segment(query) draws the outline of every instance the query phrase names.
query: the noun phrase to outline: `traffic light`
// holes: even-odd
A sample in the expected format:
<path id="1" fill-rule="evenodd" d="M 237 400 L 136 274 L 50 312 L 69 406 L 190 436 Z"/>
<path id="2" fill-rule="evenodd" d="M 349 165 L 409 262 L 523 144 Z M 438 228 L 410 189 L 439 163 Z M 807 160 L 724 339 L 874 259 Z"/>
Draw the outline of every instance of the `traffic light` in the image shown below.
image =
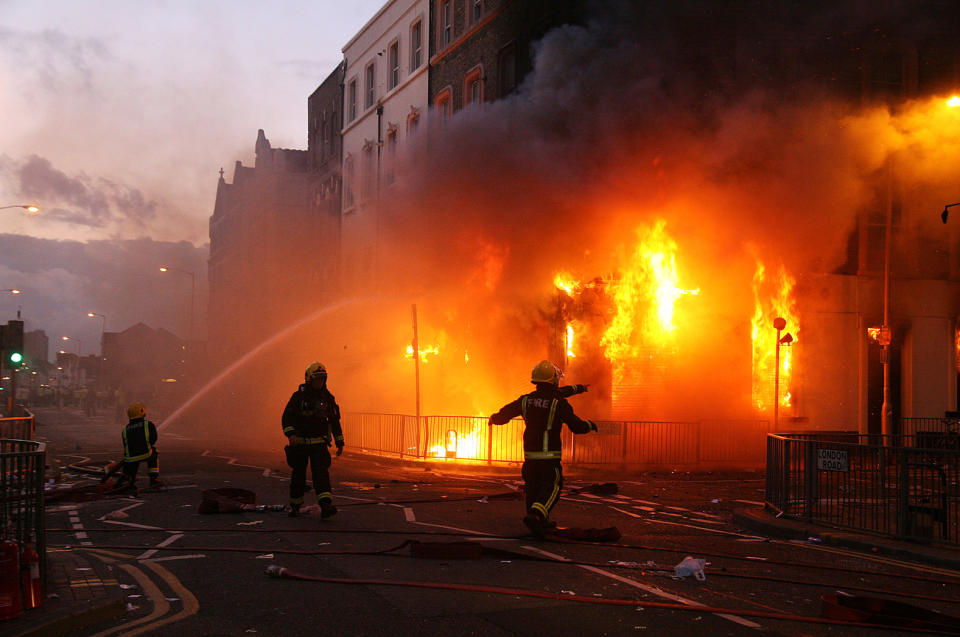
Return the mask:
<path id="1" fill-rule="evenodd" d="M 3 331 L 3 345 L 2 349 L 6 358 L 6 362 L 10 368 L 21 366 L 23 359 L 23 329 L 24 323 L 20 320 L 9 320 Z"/>

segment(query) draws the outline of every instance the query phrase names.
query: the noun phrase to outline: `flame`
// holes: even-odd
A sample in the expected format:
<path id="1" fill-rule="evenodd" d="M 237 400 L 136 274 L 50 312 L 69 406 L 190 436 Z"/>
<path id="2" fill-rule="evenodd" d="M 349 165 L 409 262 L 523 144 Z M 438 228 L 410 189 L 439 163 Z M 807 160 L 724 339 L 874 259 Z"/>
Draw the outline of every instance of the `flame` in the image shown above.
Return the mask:
<path id="1" fill-rule="evenodd" d="M 429 346 L 423 349 L 418 350 L 420 361 L 424 363 L 428 362 L 428 356 L 439 356 L 439 347 L 435 345 L 433 346 Z M 405 357 L 412 360 L 413 356 L 413 346 L 411 344 L 406 347 Z"/>
<path id="2" fill-rule="evenodd" d="M 485 457 L 486 451 L 486 427 L 478 423 L 473 428 L 470 433 L 459 435 L 452 430 L 447 432 L 446 444 L 433 445 L 428 448 L 427 456 L 441 458 L 448 457 L 448 451 L 453 453 L 449 456 L 461 459 L 473 459 Z"/>
<path id="3" fill-rule="evenodd" d="M 685 294 L 699 294 L 699 289 L 687 290 L 680 287 L 677 269 L 677 244 L 666 231 L 666 221 L 661 219 L 651 227 L 638 228 L 638 244 L 618 280 L 611 281 L 609 295 L 616 309 L 613 319 L 600 340 L 608 359 L 614 363 L 615 382 L 626 361 L 639 357 L 641 348 L 664 347 L 671 342 L 675 331 L 674 314 L 676 301 Z"/>
<path id="4" fill-rule="evenodd" d="M 582 289 L 582 283 L 576 280 L 568 272 L 559 272 L 555 275 L 554 284 L 556 288 L 565 292 L 569 296 L 573 296 L 574 294 Z"/>
<path id="5" fill-rule="evenodd" d="M 573 348 L 574 340 L 574 329 L 572 324 L 568 323 L 566 326 L 566 344 L 565 342 L 566 356 L 569 358 L 575 358 L 576 356 Z"/>
<path id="6" fill-rule="evenodd" d="M 879 342 L 881 328 L 877 327 L 867 328 L 868 338 L 874 342 Z M 960 351 L 960 341 L 958 341 L 958 351 Z"/>
<path id="7" fill-rule="evenodd" d="M 756 268 L 753 279 L 753 289 L 755 309 L 752 319 L 753 372 L 752 377 L 752 395 L 753 403 L 759 411 L 766 411 L 772 407 L 771 391 L 776 381 L 776 353 L 778 332 L 773 326 L 773 318 L 780 317 L 785 319 L 786 325 L 780 337 L 789 332 L 793 337 L 793 343 L 797 342 L 800 329 L 799 314 L 794 296 L 796 281 L 781 265 L 776 277 L 768 282 L 765 264 L 755 254 Z M 793 399 L 790 389 L 794 364 L 792 347 L 780 345 L 779 394 L 777 398 L 781 406 L 790 407 Z"/>

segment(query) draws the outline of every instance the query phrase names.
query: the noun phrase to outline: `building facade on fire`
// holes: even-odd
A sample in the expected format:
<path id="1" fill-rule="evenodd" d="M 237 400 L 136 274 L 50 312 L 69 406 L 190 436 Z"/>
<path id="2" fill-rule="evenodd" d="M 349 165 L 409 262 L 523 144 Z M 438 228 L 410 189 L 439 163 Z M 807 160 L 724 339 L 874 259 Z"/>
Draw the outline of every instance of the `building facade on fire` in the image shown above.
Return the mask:
<path id="1" fill-rule="evenodd" d="M 504 98 L 515 92 L 532 68 L 535 42 L 551 29 L 564 24 L 587 24 L 589 3 L 575 0 L 390 0 L 343 46 L 343 61 L 308 100 L 308 151 L 273 149 L 262 130 L 256 140 L 256 166 L 235 165 L 231 184 L 221 174 L 210 229 L 210 320 L 211 350 L 229 361 L 308 310 L 337 298 L 341 289 L 366 289 L 376 274 L 380 222 L 377 201 L 404 179 L 406 167 L 421 153 L 443 143 L 443 122 L 462 111 Z M 914 205 L 910 189 L 892 165 L 875 183 L 875 203 L 859 211 L 844 265 L 802 273 L 796 290 L 803 323 L 795 351 L 802 363 L 793 383 L 794 403 L 781 414 L 784 428 L 838 429 L 880 433 L 885 355 L 893 413 L 897 416 L 938 416 L 958 408 L 960 349 L 960 252 L 957 248 L 957 218 L 936 235 L 904 227 L 902 211 Z M 720 92 L 747 91 L 750 82 L 773 82 L 788 94 L 797 94 L 811 83 L 851 102 L 896 104 L 960 87 L 960 52 L 951 2 L 931 2 L 924 5 L 934 18 L 926 31 L 900 33 L 896 23 L 869 31 L 836 31 L 812 58 L 791 54 L 806 49 L 806 43 L 766 35 L 759 22 L 784 8 L 770 4 L 759 17 L 752 11 L 730 11 L 717 23 L 713 10 L 677 27 L 678 52 L 702 63 L 702 77 Z M 886 305 L 892 342 L 887 355 L 870 334 L 883 324 Z M 714 49 L 701 46 L 702 35 L 722 27 L 734 35 Z M 290 285 L 305 292 L 292 302 L 281 293 Z M 759 48 L 769 55 L 747 57 L 739 52 Z M 890 274 L 889 297 L 884 304 L 884 273 Z M 272 308 L 270 312 L 247 313 L 250 306 Z M 245 324 L 222 329 L 241 314 Z"/>

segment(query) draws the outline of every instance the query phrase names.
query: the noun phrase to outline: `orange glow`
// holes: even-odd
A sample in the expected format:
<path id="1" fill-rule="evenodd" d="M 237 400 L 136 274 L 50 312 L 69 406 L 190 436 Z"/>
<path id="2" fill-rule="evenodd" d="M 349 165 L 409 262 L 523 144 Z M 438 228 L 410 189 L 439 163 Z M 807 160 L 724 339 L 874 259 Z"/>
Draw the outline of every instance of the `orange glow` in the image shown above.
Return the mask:
<path id="1" fill-rule="evenodd" d="M 419 349 L 419 353 L 420 361 L 424 363 L 428 362 L 428 356 L 439 356 L 439 351 L 438 346 L 434 345 Z M 405 357 L 412 360 L 413 356 L 413 345 L 408 345 L 405 353 Z"/>
<path id="2" fill-rule="evenodd" d="M 568 323 L 566 326 L 566 339 L 565 346 L 566 354 L 568 358 L 575 358 L 576 356 L 574 349 L 574 329 L 572 324 Z"/>
<path id="3" fill-rule="evenodd" d="M 486 457 L 486 438 L 488 434 L 487 427 L 477 423 L 468 434 L 459 434 L 452 430 L 445 432 L 445 444 L 430 445 L 427 452 L 427 457 L 441 458 L 474 459 Z"/>
<path id="4" fill-rule="evenodd" d="M 582 289 L 582 284 L 576 280 L 568 272 L 559 272 L 555 275 L 554 284 L 557 289 L 562 290 L 569 296 L 573 296 L 574 294 Z"/>
<path id="5" fill-rule="evenodd" d="M 960 107 L 960 96 L 955 95 L 947 100 L 947 106 L 952 107 Z"/>
<path id="6" fill-rule="evenodd" d="M 660 219 L 653 226 L 637 229 L 638 244 L 625 265 L 619 278 L 610 282 L 609 295 L 616 309 L 612 321 L 601 338 L 606 357 L 614 364 L 614 384 L 618 383 L 626 362 L 639 356 L 642 349 L 656 347 L 662 348 L 672 343 L 675 328 L 674 315 L 676 302 L 682 295 L 699 293 L 699 289 L 689 290 L 680 287 L 677 269 L 677 244 L 667 232 L 665 220 Z"/>
<path id="7" fill-rule="evenodd" d="M 753 404 L 762 413 L 772 408 L 771 392 L 775 385 L 776 350 L 778 332 L 773 326 L 773 319 L 780 316 L 786 320 L 786 326 L 779 335 L 792 334 L 794 345 L 799 339 L 800 325 L 799 314 L 794 296 L 795 280 L 781 265 L 776 276 L 768 281 L 765 264 L 756 257 L 756 268 L 753 280 L 753 289 L 755 309 L 752 321 L 752 343 L 753 349 L 752 396 Z M 779 398 L 780 407 L 792 406 L 791 380 L 793 376 L 794 360 L 792 346 L 780 345 Z"/>

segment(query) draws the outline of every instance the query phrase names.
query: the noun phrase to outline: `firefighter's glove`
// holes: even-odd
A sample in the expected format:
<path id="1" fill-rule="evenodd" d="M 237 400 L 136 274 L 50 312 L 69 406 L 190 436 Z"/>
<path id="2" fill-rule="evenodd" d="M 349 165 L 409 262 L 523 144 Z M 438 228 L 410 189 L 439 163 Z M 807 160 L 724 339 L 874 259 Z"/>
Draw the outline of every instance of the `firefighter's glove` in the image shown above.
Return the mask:
<path id="1" fill-rule="evenodd" d="M 344 446 L 343 444 L 337 444 L 337 447 L 336 456 L 341 456 Z"/>
<path id="2" fill-rule="evenodd" d="M 597 432 L 598 432 L 598 427 L 595 422 L 591 421 L 588 420 L 587 422 L 589 426 L 590 431 Z"/>
<path id="3" fill-rule="evenodd" d="M 575 384 L 572 386 L 575 394 L 586 393 L 588 390 L 589 384 Z"/>

